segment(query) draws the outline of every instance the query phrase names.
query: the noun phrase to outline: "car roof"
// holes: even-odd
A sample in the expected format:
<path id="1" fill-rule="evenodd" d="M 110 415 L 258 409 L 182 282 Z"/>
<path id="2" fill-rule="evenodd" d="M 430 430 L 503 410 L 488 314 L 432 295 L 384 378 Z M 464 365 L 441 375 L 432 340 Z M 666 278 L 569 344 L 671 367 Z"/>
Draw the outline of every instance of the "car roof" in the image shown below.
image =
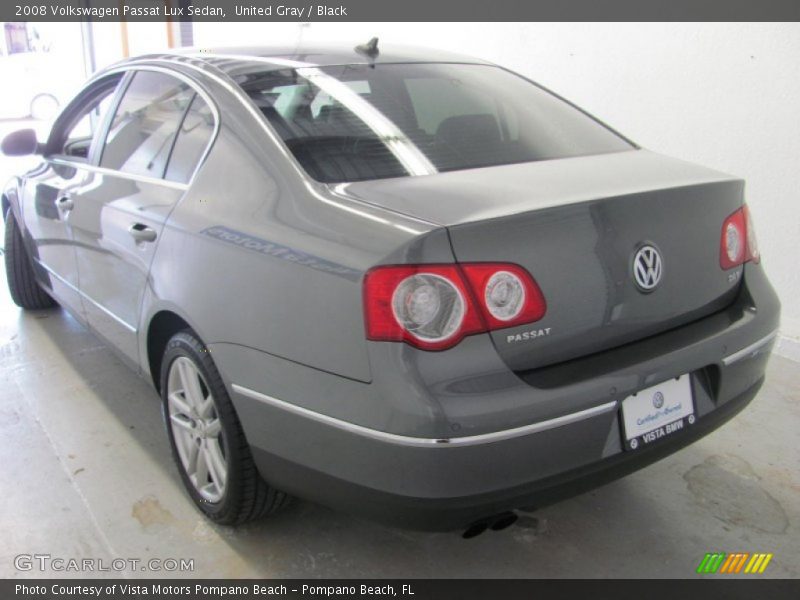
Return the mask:
<path id="1" fill-rule="evenodd" d="M 275 46 L 194 47 L 180 49 L 159 58 L 167 58 L 171 56 L 175 59 L 188 56 L 210 63 L 224 71 L 240 66 L 243 61 L 252 60 L 272 66 L 276 69 L 304 66 L 328 66 L 348 64 L 413 63 L 457 63 L 488 64 L 486 61 L 441 50 L 416 47 L 378 44 L 379 54 L 373 59 L 356 51 L 357 44 L 333 43 Z"/>

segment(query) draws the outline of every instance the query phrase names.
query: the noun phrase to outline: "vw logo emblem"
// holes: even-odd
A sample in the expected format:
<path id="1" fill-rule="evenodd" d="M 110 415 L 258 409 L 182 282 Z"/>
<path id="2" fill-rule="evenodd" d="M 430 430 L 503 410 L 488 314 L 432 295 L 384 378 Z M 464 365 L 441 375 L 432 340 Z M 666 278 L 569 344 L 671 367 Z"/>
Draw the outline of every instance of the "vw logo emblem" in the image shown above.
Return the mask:
<path id="1" fill-rule="evenodd" d="M 649 292 L 655 289 L 661 280 L 663 270 L 661 257 L 657 249 L 650 245 L 644 245 L 635 253 L 633 261 L 633 272 L 635 281 L 638 288 L 644 292 Z"/>
<path id="2" fill-rule="evenodd" d="M 653 399 L 653 405 L 656 409 L 660 409 L 663 406 L 664 402 L 664 398 L 663 393 L 659 391 L 654 394 Z"/>

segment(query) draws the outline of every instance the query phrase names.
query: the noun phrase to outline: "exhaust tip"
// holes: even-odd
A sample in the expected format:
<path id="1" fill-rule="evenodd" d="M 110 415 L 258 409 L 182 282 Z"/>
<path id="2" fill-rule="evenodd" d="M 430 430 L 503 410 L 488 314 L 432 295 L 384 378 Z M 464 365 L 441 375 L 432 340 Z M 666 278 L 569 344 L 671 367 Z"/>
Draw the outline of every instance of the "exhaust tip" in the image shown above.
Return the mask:
<path id="1" fill-rule="evenodd" d="M 495 517 L 490 527 L 494 531 L 500 531 L 505 529 L 513 525 L 518 519 L 518 515 L 512 512 L 508 512 L 502 514 Z"/>
<path id="2" fill-rule="evenodd" d="M 501 531 L 513 525 L 518 519 L 518 514 L 509 511 L 495 515 L 491 517 L 477 521 L 472 524 L 463 532 L 462 537 L 465 539 L 470 539 L 480 535 L 489 529 L 493 531 Z"/>
<path id="3" fill-rule="evenodd" d="M 463 539 L 471 539 L 480 535 L 485 532 L 489 528 L 489 524 L 486 520 L 482 520 L 474 523 L 467 528 L 462 535 Z"/>

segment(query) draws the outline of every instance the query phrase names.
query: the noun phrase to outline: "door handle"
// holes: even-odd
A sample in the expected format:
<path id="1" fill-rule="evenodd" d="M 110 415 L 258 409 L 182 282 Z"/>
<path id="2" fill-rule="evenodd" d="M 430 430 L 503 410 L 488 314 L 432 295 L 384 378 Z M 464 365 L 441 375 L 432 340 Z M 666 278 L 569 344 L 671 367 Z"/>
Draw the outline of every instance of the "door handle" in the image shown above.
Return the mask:
<path id="1" fill-rule="evenodd" d="M 137 243 L 142 242 L 152 242 L 156 240 L 157 234 L 155 230 L 141 223 L 134 223 L 129 227 L 128 231 Z"/>
<path id="2" fill-rule="evenodd" d="M 64 211 L 68 211 L 74 209 L 74 202 L 69 195 L 61 195 L 56 201 L 56 206 L 60 209 Z"/>

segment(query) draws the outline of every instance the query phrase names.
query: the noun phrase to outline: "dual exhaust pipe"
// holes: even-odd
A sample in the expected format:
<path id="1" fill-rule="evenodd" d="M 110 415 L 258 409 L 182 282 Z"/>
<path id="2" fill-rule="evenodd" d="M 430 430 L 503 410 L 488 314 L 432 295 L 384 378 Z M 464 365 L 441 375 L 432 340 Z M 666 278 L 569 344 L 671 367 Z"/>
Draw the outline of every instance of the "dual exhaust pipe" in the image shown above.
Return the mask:
<path id="1" fill-rule="evenodd" d="M 463 539 L 470 539 L 478 536 L 488 530 L 499 531 L 506 529 L 515 523 L 518 518 L 518 514 L 508 511 L 476 521 L 466 528 L 462 535 Z"/>

